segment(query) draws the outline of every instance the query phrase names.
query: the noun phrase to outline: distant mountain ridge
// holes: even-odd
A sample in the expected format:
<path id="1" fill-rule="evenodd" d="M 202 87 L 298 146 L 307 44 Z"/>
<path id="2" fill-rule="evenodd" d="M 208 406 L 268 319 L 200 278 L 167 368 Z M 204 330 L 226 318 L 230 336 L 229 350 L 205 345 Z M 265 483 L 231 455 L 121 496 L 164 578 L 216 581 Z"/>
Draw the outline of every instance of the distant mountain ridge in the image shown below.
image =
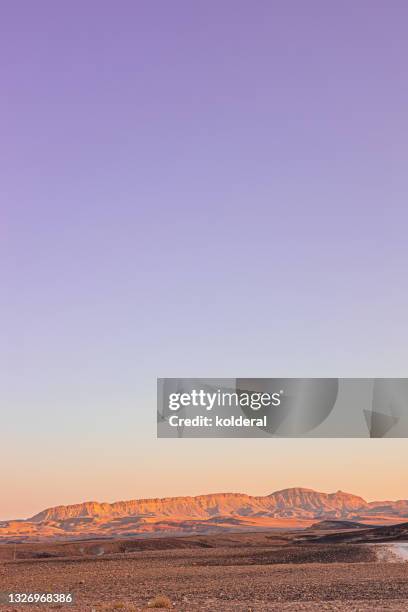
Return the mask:
<path id="1" fill-rule="evenodd" d="M 274 492 L 266 496 L 251 496 L 239 493 L 222 493 L 194 496 L 143 499 L 108 503 L 88 502 L 72 505 L 49 508 L 28 519 L 33 522 L 40 522 L 50 520 L 63 520 L 82 517 L 117 517 L 158 515 L 162 517 L 208 518 L 217 515 L 230 515 L 246 516 L 250 514 L 261 514 L 265 513 L 280 517 L 299 516 L 299 518 L 316 518 L 322 514 L 339 517 L 357 510 L 369 507 L 368 503 L 361 497 L 339 491 L 335 493 L 327 494 L 304 488 L 291 488 Z"/>
<path id="2" fill-rule="evenodd" d="M 3 521 L 0 525 L 0 541 L 19 541 L 49 539 L 64 539 L 88 537 L 143 537 L 163 535 L 181 535 L 238 530 L 263 530 L 273 528 L 292 528 L 307 527 L 317 520 L 348 520 L 373 524 L 388 524 L 408 520 L 408 500 L 368 502 L 359 496 L 344 492 L 324 493 L 305 488 L 296 487 L 277 491 L 265 496 L 252 496 L 241 493 L 219 493 L 204 495 L 122 501 L 103 503 L 93 501 L 49 508 L 24 521 Z"/>
<path id="3" fill-rule="evenodd" d="M 209 518 L 215 516 L 225 515 L 247 516 L 253 514 L 267 514 L 282 518 L 293 516 L 300 518 L 318 518 L 322 517 L 343 518 L 350 518 L 350 515 L 362 511 L 376 514 L 376 510 L 390 512 L 398 516 L 408 516 L 408 500 L 377 502 L 367 502 L 360 496 L 340 491 L 333 493 L 323 493 L 310 489 L 297 487 L 280 490 L 265 496 L 254 496 L 238 493 L 219 493 L 203 495 L 140 499 L 107 503 L 91 502 L 48 508 L 27 520 L 34 522 L 66 520 L 87 517 L 127 517 L 134 516 L 145 517 L 149 516 L 195 518 Z"/>

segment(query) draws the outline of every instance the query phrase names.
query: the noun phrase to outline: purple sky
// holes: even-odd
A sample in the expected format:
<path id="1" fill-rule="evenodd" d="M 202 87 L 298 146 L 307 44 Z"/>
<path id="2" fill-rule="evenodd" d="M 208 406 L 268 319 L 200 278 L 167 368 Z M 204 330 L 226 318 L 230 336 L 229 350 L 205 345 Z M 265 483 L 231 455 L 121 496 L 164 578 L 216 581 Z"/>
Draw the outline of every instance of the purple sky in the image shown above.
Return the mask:
<path id="1" fill-rule="evenodd" d="M 25 515 L 46 505 L 95 497 L 106 499 L 201 491 L 200 477 L 183 481 L 177 467 L 200 461 L 203 454 L 190 445 L 174 448 L 174 478 L 160 481 L 160 466 L 170 444 L 155 439 L 155 376 L 407 376 L 408 328 L 406 319 L 408 106 L 407 39 L 408 4 L 404 1 L 209 1 L 31 2 L 18 0 L 1 4 L 0 184 L 2 297 L 1 390 L 3 438 L 0 459 L 14 468 L 0 478 L 1 489 L 9 492 L 0 516 Z M 248 442 L 255 466 L 265 465 L 265 449 Z M 313 486 L 318 480 L 318 463 L 295 484 Z M 228 489 L 232 466 L 216 484 Z M 230 457 L 241 457 L 242 443 L 231 445 Z M 222 446 L 211 445 L 215 458 L 224 456 Z M 275 451 L 271 444 L 267 452 L 271 462 Z M 403 495 L 397 485 L 388 494 Z"/>

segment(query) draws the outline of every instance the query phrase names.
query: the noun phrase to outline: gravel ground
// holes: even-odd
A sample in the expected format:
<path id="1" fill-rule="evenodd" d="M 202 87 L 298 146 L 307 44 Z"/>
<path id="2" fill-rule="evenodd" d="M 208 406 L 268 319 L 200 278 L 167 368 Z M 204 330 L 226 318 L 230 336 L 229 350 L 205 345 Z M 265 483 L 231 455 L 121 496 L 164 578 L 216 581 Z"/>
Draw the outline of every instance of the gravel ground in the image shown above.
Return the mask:
<path id="1" fill-rule="evenodd" d="M 155 596 L 164 595 L 171 600 L 171 609 L 186 612 L 202 611 L 221 612 L 233 610 L 240 612 L 335 610 L 360 611 L 384 610 L 397 611 L 408 610 L 408 563 L 376 561 L 377 556 L 374 547 L 347 547 L 350 553 L 348 562 L 344 561 L 345 547 L 294 547 L 289 548 L 255 551 L 251 548 L 141 552 L 107 558 L 17 561 L 0 564 L 0 591 L 29 592 L 72 592 L 75 596 L 75 605 L 1 606 L 2 612 L 65 609 L 69 612 L 120 610 L 126 612 L 148 610 L 148 604 Z"/>

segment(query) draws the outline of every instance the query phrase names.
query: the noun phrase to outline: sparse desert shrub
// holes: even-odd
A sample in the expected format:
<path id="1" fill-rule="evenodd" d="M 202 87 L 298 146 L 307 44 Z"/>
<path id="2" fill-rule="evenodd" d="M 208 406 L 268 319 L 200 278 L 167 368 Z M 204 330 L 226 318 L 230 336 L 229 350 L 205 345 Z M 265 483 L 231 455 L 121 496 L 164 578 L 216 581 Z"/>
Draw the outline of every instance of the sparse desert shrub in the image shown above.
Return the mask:
<path id="1" fill-rule="evenodd" d="M 169 598 L 165 596 L 157 596 L 148 602 L 148 608 L 167 608 L 167 609 L 172 607 L 172 604 Z"/>

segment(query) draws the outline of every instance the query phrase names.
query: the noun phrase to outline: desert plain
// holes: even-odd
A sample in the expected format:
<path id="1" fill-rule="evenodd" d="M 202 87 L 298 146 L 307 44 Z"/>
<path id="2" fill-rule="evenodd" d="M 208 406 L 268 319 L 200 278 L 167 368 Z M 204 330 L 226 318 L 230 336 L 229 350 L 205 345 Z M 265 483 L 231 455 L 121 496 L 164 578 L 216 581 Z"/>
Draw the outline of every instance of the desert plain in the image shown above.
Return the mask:
<path id="1" fill-rule="evenodd" d="M 186 612 L 205 611 L 210 612 L 319 611 L 408 611 L 408 500 L 367 502 L 361 497 L 338 491 L 331 494 L 321 493 L 308 489 L 292 488 L 257 497 L 231 493 L 186 497 L 126 501 L 111 503 L 87 502 L 79 504 L 49 508 L 25 520 L 9 520 L 0 522 L 0 609 L 6 612 L 65 609 L 70 612 L 99 612 L 111 610 L 130 612 L 164 609 Z M 75 599 L 72 604 L 17 604 L 8 600 L 7 593 L 71 593 Z"/>
<path id="2" fill-rule="evenodd" d="M 384 528 L 349 525 L 344 522 L 326 521 L 304 530 L 237 533 L 144 539 L 108 540 L 91 540 L 59 543 L 7 544 L 0 545 L 0 591 L 74 593 L 74 604 L 2 605 L 4 612 L 19 612 L 25 610 L 57 610 L 99 612 L 110 610 L 132 612 L 163 608 L 186 612 L 200 611 L 219 612 L 235 610 L 239 612 L 288 611 L 400 611 L 408 609 L 408 563 L 404 557 L 404 544 L 408 530 L 407 524 Z"/>

